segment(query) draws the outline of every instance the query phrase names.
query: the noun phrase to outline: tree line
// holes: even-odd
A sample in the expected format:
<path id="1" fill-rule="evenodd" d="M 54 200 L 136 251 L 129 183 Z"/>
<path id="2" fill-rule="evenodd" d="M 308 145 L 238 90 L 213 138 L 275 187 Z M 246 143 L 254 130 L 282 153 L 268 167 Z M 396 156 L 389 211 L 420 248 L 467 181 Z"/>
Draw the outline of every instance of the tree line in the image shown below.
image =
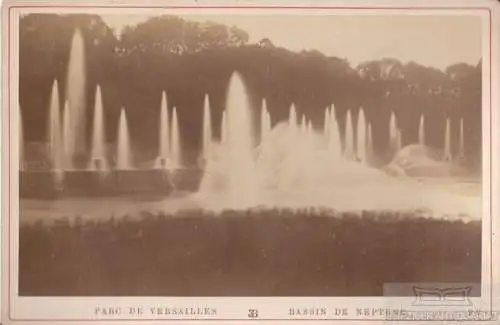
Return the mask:
<path id="1" fill-rule="evenodd" d="M 451 118 L 454 151 L 458 150 L 460 119 L 464 119 L 464 134 L 466 155 L 477 163 L 481 154 L 481 62 L 474 66 L 464 63 L 452 64 L 443 71 L 413 62 L 406 63 L 390 58 L 365 62 L 353 68 L 347 60 L 324 54 L 316 50 L 295 52 L 276 46 L 267 38 L 250 44 L 248 34 L 241 29 L 210 22 L 205 23 L 191 22 L 175 16 L 163 16 L 152 18 L 135 26 L 128 26 L 119 34 L 111 28 L 98 15 L 77 15 L 32 14 L 21 17 L 19 28 L 20 63 L 19 100 L 24 124 L 25 140 L 32 142 L 46 141 L 47 135 L 47 120 L 51 87 L 54 79 L 59 81 L 61 100 L 63 101 L 71 41 L 76 28 L 80 29 L 84 38 L 87 79 L 86 85 L 88 122 L 92 119 L 96 85 L 101 85 L 105 116 L 107 141 L 114 142 L 116 138 L 119 113 L 122 106 L 126 110 L 134 150 L 145 158 L 153 158 L 157 155 L 158 141 L 158 125 L 162 90 L 167 92 L 169 108 L 177 107 L 181 137 L 186 161 L 194 161 L 200 149 L 204 96 L 208 93 L 212 110 L 212 123 L 216 137 L 220 136 L 220 127 L 229 77 L 235 69 L 240 71 L 247 85 L 252 108 L 259 114 L 262 98 L 266 99 L 273 124 L 287 119 L 290 106 L 295 103 L 299 116 L 304 114 L 316 128 L 322 128 L 325 108 L 334 103 L 341 131 L 345 128 L 346 111 L 351 110 L 355 120 L 361 108 L 372 126 L 374 150 L 384 156 L 389 147 L 389 124 L 391 112 L 395 112 L 405 145 L 417 142 L 420 116 L 425 115 L 426 145 L 438 148 L 444 147 L 446 117 Z M 86 124 L 90 135 L 91 123 Z"/>

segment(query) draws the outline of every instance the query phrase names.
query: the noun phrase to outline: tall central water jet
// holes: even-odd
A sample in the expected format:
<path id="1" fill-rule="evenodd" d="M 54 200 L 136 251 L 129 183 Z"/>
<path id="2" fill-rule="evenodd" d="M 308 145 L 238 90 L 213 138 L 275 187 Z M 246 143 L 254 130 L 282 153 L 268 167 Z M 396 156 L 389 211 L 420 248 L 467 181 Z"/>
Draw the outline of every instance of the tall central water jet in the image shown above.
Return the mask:
<path id="1" fill-rule="evenodd" d="M 85 54 L 84 41 L 81 32 L 77 29 L 74 34 L 72 39 L 68 66 L 66 90 L 66 98 L 69 102 L 69 107 L 74 111 L 69 115 L 71 116 L 69 132 L 65 141 L 68 142 L 67 146 L 69 159 L 72 167 L 72 161 L 75 155 L 80 155 L 86 153 L 86 134 L 85 130 L 86 122 L 86 112 L 85 114 L 86 98 L 85 94 L 86 86 L 86 81 Z"/>
<path id="2" fill-rule="evenodd" d="M 180 138 L 180 133 L 178 120 L 177 111 L 176 107 L 173 108 L 172 121 L 172 133 L 171 137 L 172 159 L 175 169 L 181 167 L 182 161 L 182 156 Z"/>
<path id="3" fill-rule="evenodd" d="M 107 166 L 105 157 L 106 153 L 105 146 L 104 120 L 104 116 L 101 90 L 100 86 L 97 86 L 95 98 L 94 109 L 93 127 L 92 142 L 92 149 L 91 162 L 90 169 L 95 170 L 106 170 Z"/>
<path id="4" fill-rule="evenodd" d="M 249 101 L 245 86 L 241 75 L 236 71 L 231 77 L 228 90 L 226 106 L 227 114 L 227 139 L 223 139 L 227 142 L 227 156 L 228 180 L 227 185 L 228 203 L 237 208 L 243 208 L 257 204 L 258 186 L 257 174 L 253 155 L 254 147 L 254 143 L 252 127 L 252 119 Z"/>
<path id="5" fill-rule="evenodd" d="M 51 93 L 49 113 L 48 128 L 48 138 L 52 169 L 58 171 L 63 169 L 64 156 L 62 151 L 61 134 L 60 108 L 59 97 L 58 84 L 57 80 L 54 80 Z"/>
<path id="6" fill-rule="evenodd" d="M 206 95 L 204 100 L 203 119 L 203 136 L 202 141 L 203 139 L 202 146 L 203 144 L 202 153 L 202 157 L 205 162 L 209 160 L 211 156 L 212 137 L 211 118 L 210 106 L 209 99 L 208 95 Z"/>
<path id="7" fill-rule="evenodd" d="M 132 164 L 130 143 L 128 125 L 124 108 L 122 108 L 120 114 L 118 131 L 117 142 L 117 157 L 116 168 L 119 170 L 127 170 L 132 169 Z"/>

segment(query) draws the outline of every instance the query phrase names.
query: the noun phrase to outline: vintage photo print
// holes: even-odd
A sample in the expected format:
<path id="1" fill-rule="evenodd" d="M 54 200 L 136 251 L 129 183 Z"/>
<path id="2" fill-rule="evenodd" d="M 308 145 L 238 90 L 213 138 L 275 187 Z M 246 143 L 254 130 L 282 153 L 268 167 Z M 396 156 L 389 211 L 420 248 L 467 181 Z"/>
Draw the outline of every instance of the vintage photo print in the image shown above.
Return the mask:
<path id="1" fill-rule="evenodd" d="M 408 2 L 405 7 L 389 2 L 352 5 L 334 2 L 315 7 L 304 4 L 263 3 L 259 5 L 186 3 L 33 3 L 8 1 L 3 8 L 3 226 L 3 322 L 50 322 L 93 321 L 242 320 L 496 320 L 495 264 L 494 218 L 498 217 L 494 202 L 497 192 L 498 96 L 492 89 L 498 89 L 498 9 L 493 2 Z"/>

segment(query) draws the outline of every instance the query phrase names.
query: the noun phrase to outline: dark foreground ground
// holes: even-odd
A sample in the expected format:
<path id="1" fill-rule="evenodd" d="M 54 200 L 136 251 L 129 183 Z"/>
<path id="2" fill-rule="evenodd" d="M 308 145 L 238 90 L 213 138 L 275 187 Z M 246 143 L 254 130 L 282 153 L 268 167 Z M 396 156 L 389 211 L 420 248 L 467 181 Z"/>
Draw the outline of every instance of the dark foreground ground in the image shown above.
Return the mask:
<path id="1" fill-rule="evenodd" d="M 186 296 L 381 296 L 384 282 L 480 282 L 481 266 L 481 225 L 479 221 L 465 223 L 458 221 L 426 220 L 410 214 L 366 212 L 359 216 L 345 214 L 334 218 L 325 212 L 308 210 L 296 212 L 280 210 L 245 212 L 225 212 L 221 215 L 213 215 L 198 211 L 186 211 L 174 216 L 144 214 L 141 218 L 129 218 L 99 222 L 79 221 L 70 225 L 67 220 L 60 220 L 51 227 L 41 223 L 22 226 L 20 232 L 19 292 L 23 296 L 92 295 L 133 296 L 137 295 Z"/>

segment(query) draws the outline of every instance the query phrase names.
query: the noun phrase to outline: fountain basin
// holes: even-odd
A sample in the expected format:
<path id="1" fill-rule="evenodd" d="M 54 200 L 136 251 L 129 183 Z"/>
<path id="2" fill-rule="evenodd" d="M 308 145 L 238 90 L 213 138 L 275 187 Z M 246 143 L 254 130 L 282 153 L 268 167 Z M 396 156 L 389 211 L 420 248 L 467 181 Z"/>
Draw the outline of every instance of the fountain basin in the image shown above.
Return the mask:
<path id="1" fill-rule="evenodd" d="M 60 173 L 53 171 L 19 171 L 19 198 L 54 199 L 69 197 L 99 197 L 127 195 L 169 196 L 174 190 L 197 191 L 202 175 L 202 171 L 194 169 L 160 170 L 155 169 L 137 169 L 133 170 L 112 170 L 108 171 L 78 170 L 67 171 Z"/>

